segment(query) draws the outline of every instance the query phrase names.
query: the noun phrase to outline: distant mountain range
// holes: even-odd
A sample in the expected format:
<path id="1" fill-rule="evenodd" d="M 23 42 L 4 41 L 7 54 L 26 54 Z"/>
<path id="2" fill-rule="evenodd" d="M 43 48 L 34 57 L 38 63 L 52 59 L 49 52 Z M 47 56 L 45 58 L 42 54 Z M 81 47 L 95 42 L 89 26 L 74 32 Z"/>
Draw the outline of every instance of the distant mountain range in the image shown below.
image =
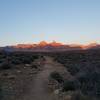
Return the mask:
<path id="1" fill-rule="evenodd" d="M 44 42 L 46 41 L 42 41 L 38 44 L 20 44 L 13 46 L 11 46 L 1 47 L 0 50 L 9 51 L 7 52 L 20 51 L 25 51 L 40 52 L 51 52 L 62 51 L 77 50 L 82 50 L 85 49 L 83 50 L 88 49 L 100 49 L 100 44 L 94 43 L 87 45 L 83 46 L 85 45 L 78 45 L 74 44 L 70 45 L 59 43 L 54 41 L 50 43 Z"/>

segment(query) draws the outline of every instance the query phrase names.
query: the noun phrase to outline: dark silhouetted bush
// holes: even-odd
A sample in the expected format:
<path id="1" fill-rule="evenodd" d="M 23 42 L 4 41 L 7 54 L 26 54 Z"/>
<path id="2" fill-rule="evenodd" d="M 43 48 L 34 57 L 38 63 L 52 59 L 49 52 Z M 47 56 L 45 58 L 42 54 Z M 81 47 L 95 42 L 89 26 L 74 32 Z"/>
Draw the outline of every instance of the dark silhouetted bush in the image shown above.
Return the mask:
<path id="1" fill-rule="evenodd" d="M 71 99 L 72 100 L 97 100 L 93 98 L 82 94 L 83 93 L 77 92 L 76 92 L 72 94 Z"/>
<path id="2" fill-rule="evenodd" d="M 2 86 L 0 84 L 0 100 L 2 100 L 3 96 L 2 90 Z"/>
<path id="3" fill-rule="evenodd" d="M 89 72 L 84 74 L 80 76 L 79 77 L 78 79 L 81 84 L 81 90 L 84 94 L 88 95 L 92 95 L 99 96 L 100 98 L 100 73 L 98 73 L 94 71 L 95 72 Z"/>
<path id="4" fill-rule="evenodd" d="M 52 78 L 59 82 L 59 83 L 63 83 L 64 81 L 63 82 L 63 78 L 58 72 L 54 71 L 56 72 L 53 72 L 50 74 L 51 78 Z"/>
<path id="5" fill-rule="evenodd" d="M 78 81 L 74 80 L 65 80 L 63 86 L 63 91 L 74 91 L 80 88 L 80 85 Z"/>
<path id="6" fill-rule="evenodd" d="M 10 63 L 6 62 L 5 62 L 1 64 L 0 68 L 3 70 L 11 69 L 11 67 L 12 67 Z"/>
<path id="7" fill-rule="evenodd" d="M 34 65 L 31 66 L 31 68 L 39 69 L 38 68 L 38 66 L 34 64 Z"/>
<path id="8" fill-rule="evenodd" d="M 67 70 L 69 71 L 71 75 L 74 75 L 78 73 L 79 72 L 79 68 L 77 66 L 73 65 L 74 66 L 66 66 Z"/>

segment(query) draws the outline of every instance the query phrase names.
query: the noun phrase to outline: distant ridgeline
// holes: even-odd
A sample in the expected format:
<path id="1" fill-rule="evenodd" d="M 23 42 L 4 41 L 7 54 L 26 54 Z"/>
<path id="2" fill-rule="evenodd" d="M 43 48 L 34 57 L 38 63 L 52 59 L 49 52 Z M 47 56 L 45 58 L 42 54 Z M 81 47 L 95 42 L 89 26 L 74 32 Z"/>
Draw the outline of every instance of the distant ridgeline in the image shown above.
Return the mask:
<path id="1" fill-rule="evenodd" d="M 70 45 L 58 43 L 54 41 L 50 43 L 48 43 L 44 41 L 43 41 L 38 44 L 19 44 L 15 46 L 8 46 L 0 48 L 0 50 L 2 50 L 7 53 L 9 54 L 10 53 L 16 51 L 26 51 L 41 52 L 48 52 L 61 51 L 65 51 L 76 50 L 80 50 L 95 49 L 100 49 L 100 44 L 93 43 L 85 46 L 81 45 L 75 45 L 77 44 L 71 45 Z"/>

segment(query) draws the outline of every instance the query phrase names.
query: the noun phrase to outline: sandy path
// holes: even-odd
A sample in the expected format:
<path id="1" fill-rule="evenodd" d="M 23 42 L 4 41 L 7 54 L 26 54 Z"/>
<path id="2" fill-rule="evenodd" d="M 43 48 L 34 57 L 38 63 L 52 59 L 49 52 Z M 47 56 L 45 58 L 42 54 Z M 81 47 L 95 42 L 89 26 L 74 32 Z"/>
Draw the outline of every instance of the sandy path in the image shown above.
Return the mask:
<path id="1" fill-rule="evenodd" d="M 22 100 L 58 100 L 58 99 L 55 95 L 54 97 L 54 93 L 49 93 L 46 88 L 47 86 L 48 78 L 50 74 L 52 71 L 57 71 L 55 70 L 61 71 L 62 69 L 65 70 L 65 69 L 61 67 L 59 63 L 55 63 L 53 59 L 49 57 L 46 57 L 46 58 L 45 64 L 43 70 L 38 73 L 31 83 L 32 83 L 30 87 L 30 91 L 28 91 L 28 92 L 24 97 Z"/>

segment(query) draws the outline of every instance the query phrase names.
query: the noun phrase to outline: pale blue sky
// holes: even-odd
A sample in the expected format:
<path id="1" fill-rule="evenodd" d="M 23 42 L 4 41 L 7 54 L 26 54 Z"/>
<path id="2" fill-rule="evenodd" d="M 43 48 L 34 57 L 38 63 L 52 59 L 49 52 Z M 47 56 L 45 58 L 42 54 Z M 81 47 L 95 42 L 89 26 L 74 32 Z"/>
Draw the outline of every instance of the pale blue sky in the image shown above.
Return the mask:
<path id="1" fill-rule="evenodd" d="M 0 0 L 0 45 L 8 45 L 20 43 L 34 43 L 38 42 L 42 40 L 51 41 L 53 40 L 66 43 L 83 43 L 94 42 L 96 41 L 100 43 L 100 0 Z"/>

